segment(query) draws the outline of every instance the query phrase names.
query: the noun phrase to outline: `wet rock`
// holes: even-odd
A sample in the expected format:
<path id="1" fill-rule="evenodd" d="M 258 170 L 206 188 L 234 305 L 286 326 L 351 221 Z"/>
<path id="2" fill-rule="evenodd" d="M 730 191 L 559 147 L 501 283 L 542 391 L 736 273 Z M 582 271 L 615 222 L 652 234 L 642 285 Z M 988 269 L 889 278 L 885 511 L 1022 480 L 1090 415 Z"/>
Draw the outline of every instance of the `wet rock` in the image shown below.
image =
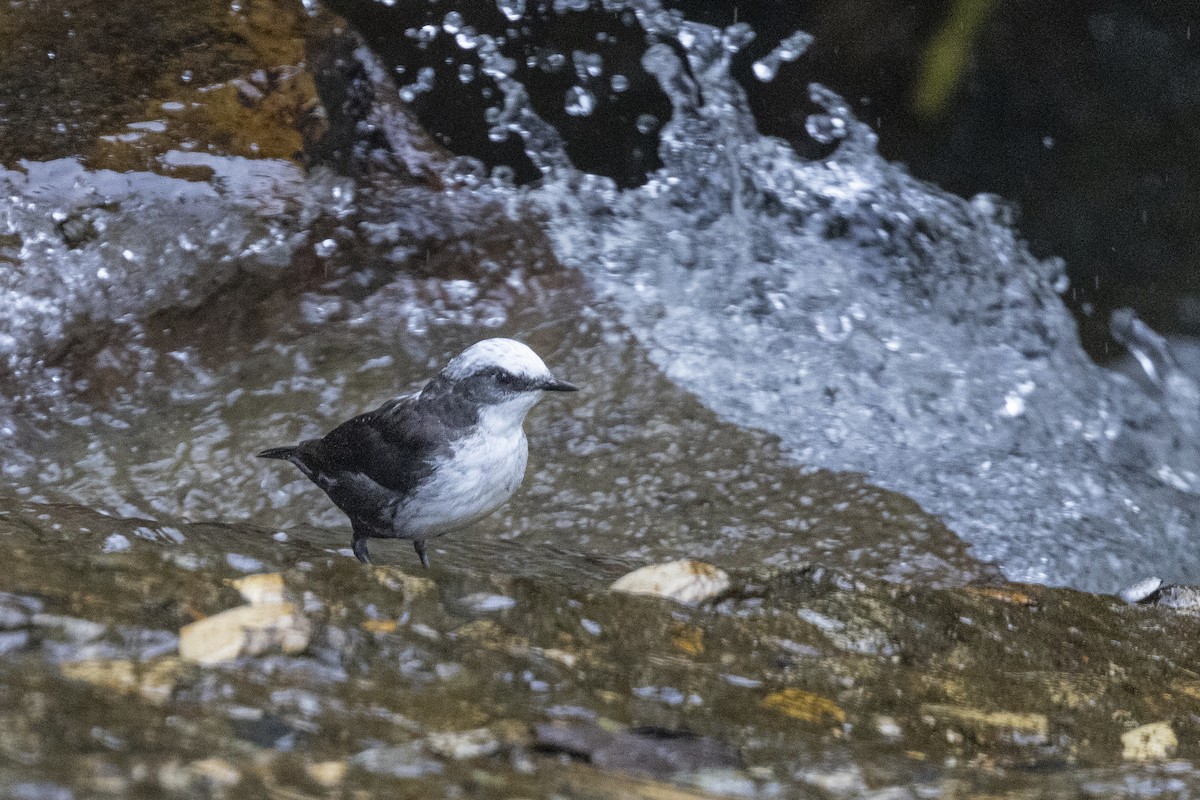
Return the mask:
<path id="1" fill-rule="evenodd" d="M 1148 578 L 1122 591 L 1119 596 L 1127 602 L 1140 605 L 1165 607 L 1183 612 L 1200 613 L 1200 587 L 1187 585 L 1165 584 L 1158 578 Z"/>
<path id="2" fill-rule="evenodd" d="M 34 615 L 42 610 L 42 604 L 34 598 L 28 597 L 7 592 L 0 592 L 0 631 L 12 630 L 30 625 Z"/>
<path id="3" fill-rule="evenodd" d="M 279 573 L 260 573 L 232 580 L 229 582 L 241 595 L 248 604 L 281 603 L 287 599 L 283 576 Z"/>
<path id="4" fill-rule="evenodd" d="M 682 772 L 691 772 L 703 769 L 738 768 L 742 760 L 734 747 L 718 740 L 685 732 L 651 728 L 611 732 L 594 723 L 565 724 L 549 723 L 535 726 L 535 744 L 543 750 L 565 753 L 585 760 L 595 766 L 661 777 L 670 777 Z"/>
<path id="5" fill-rule="evenodd" d="M 561 781 L 570 789 L 568 796 L 588 800 L 726 800 L 731 797 L 755 796 L 731 791 L 745 788 L 745 780 L 735 783 L 729 773 L 710 771 L 699 773 L 693 781 L 689 775 L 683 778 L 691 786 L 684 786 L 638 775 L 620 772 L 612 772 L 581 764 L 572 764 L 558 770 Z"/>
<path id="6" fill-rule="evenodd" d="M 1122 750 L 1122 758 L 1128 761 L 1144 762 L 1164 760 L 1173 756 L 1178 748 L 1178 739 L 1170 723 L 1164 721 L 1143 725 L 1126 732 L 1121 736 Z"/>
<path id="7" fill-rule="evenodd" d="M 686 605 L 697 605 L 717 600 L 731 589 L 732 583 L 726 572 L 712 565 L 692 560 L 681 560 L 667 563 L 647 566 L 621 577 L 610 586 L 611 591 L 632 594 L 657 596 Z"/>
<path id="8" fill-rule="evenodd" d="M 359 753 L 350 759 L 350 764 L 372 773 L 410 779 L 441 773 L 443 769 L 442 763 L 427 756 L 421 743 L 414 742 L 404 745 L 372 748 Z"/>
<path id="9" fill-rule="evenodd" d="M 236 796 L 230 792 L 243 779 L 240 771 L 226 760 L 215 757 L 197 760 L 181 766 L 178 762 L 172 762 L 160 768 L 158 774 L 159 784 L 167 791 L 205 796 L 217 799 Z"/>
<path id="10" fill-rule="evenodd" d="M 94 641 L 103 635 L 107 630 L 107 626 L 102 623 L 70 616 L 53 614 L 35 614 L 32 619 L 32 623 L 37 626 L 51 629 L 73 644 L 83 644 Z"/>
<path id="11" fill-rule="evenodd" d="M 260 655 L 274 649 L 290 654 L 302 652 L 308 645 L 312 634 L 311 624 L 295 604 L 286 602 L 249 605 L 234 608 L 184 627 L 180 633 L 180 656 L 185 660 L 203 664 L 214 664 L 239 658 Z"/>
<path id="12" fill-rule="evenodd" d="M 389 565 L 374 566 L 372 572 L 379 584 L 390 590 L 401 592 L 406 600 L 435 595 L 437 588 L 436 583 L 430 579 L 413 575 L 397 567 Z"/>
<path id="13" fill-rule="evenodd" d="M 334 788 L 341 784 L 345 777 L 347 770 L 347 764 L 343 761 L 325 761 L 306 765 L 305 772 L 312 781 L 324 788 Z"/>
<path id="14" fill-rule="evenodd" d="M 470 612 L 476 614 L 493 613 L 510 609 L 516 605 L 516 601 L 512 598 L 507 596 L 493 593 L 479 592 L 464 597 L 458 602 Z"/>
<path id="15" fill-rule="evenodd" d="M 426 737 L 425 741 L 430 750 L 440 756 L 454 760 L 471 759 L 496 753 L 500 747 L 500 742 L 494 733 L 487 727 L 464 731 L 435 733 Z"/>
<path id="16" fill-rule="evenodd" d="M 1119 597 L 1128 603 L 1135 604 L 1147 601 L 1163 586 L 1163 582 L 1160 578 L 1154 577 L 1150 577 L 1124 589 L 1119 593 Z"/>
<path id="17" fill-rule="evenodd" d="M 839 724 L 845 721 L 847 715 L 837 704 L 827 698 L 795 688 L 787 688 L 767 695 L 760 704 L 762 708 L 779 712 L 795 719 L 813 723 L 830 723 Z"/>
<path id="18" fill-rule="evenodd" d="M 174 690 L 182 665 L 177 658 L 164 658 L 153 661 L 141 662 L 129 660 L 104 660 L 98 659 L 63 663 L 60 668 L 64 676 L 70 679 L 82 681 L 116 692 L 136 694 L 155 704 L 163 704 L 169 700 Z"/>
<path id="19" fill-rule="evenodd" d="M 1009 742 L 1020 745 L 1035 745 L 1046 744 L 1049 737 L 1049 720 L 1045 715 L 1036 713 L 991 712 L 969 707 L 934 704 L 923 704 L 919 709 L 929 722 L 939 722 L 966 729 L 980 742 Z"/>
<path id="20" fill-rule="evenodd" d="M 24 630 L 12 631 L 0 632 L 0 656 L 23 649 L 29 645 L 31 641 L 31 637 L 29 632 Z"/>

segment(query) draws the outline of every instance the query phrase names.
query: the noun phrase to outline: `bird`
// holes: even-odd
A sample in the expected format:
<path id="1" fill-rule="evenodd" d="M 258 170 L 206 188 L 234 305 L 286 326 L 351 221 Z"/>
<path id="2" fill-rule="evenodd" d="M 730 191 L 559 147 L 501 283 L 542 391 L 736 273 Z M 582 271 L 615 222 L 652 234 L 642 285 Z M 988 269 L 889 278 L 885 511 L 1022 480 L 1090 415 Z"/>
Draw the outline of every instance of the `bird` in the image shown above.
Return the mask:
<path id="1" fill-rule="evenodd" d="M 527 466 L 528 446 L 523 424 L 527 414 L 546 392 L 575 392 L 578 387 L 555 377 L 531 347 L 512 339 L 492 338 L 475 343 L 454 358 L 418 392 L 395 397 L 374 410 L 346 420 L 323 437 L 261 451 L 258 457 L 289 461 L 320 488 L 349 518 L 352 530 L 352 551 L 359 561 L 370 564 L 369 538 L 391 538 L 411 541 L 422 566 L 429 568 L 426 540 L 469 526 L 494 512 L 509 499 L 521 483 Z"/>

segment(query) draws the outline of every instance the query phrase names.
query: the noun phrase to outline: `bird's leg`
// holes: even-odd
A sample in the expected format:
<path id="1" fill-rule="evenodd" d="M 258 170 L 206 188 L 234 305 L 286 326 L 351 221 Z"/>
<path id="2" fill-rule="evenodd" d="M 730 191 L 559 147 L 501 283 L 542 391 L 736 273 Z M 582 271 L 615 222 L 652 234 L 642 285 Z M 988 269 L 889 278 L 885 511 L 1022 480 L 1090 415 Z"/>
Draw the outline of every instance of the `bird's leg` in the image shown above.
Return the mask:
<path id="1" fill-rule="evenodd" d="M 366 564 L 372 564 L 368 550 L 368 536 L 355 529 L 352 542 L 352 549 L 354 554 L 359 561 Z"/>
<path id="2" fill-rule="evenodd" d="M 413 541 L 414 548 L 418 556 L 423 567 L 427 569 L 429 568 L 429 560 L 426 552 L 425 541 L 417 539 Z"/>

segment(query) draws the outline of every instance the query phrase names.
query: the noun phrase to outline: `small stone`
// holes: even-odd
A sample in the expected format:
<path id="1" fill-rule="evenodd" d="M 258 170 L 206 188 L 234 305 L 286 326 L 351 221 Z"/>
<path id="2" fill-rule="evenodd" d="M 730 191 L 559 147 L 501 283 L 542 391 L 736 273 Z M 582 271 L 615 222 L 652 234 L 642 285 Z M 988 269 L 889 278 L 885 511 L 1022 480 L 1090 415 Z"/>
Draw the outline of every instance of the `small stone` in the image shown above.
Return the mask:
<path id="1" fill-rule="evenodd" d="M 922 714 L 933 719 L 956 724 L 970 731 L 981 741 L 1003 739 L 1019 745 L 1046 744 L 1049 739 L 1049 720 L 1045 715 L 1036 713 L 998 712 L 987 712 L 970 707 L 935 704 L 924 704 L 919 708 Z"/>
<path id="2" fill-rule="evenodd" d="M 437 585 L 430 579 L 409 574 L 394 566 L 386 565 L 374 567 L 373 573 L 377 581 L 386 589 L 401 592 L 406 600 L 413 599 L 434 593 Z"/>
<path id="3" fill-rule="evenodd" d="M 228 581 L 230 585 L 238 591 L 246 602 L 251 604 L 274 603 L 281 603 L 286 601 L 286 590 L 282 573 L 260 573 Z"/>
<path id="4" fill-rule="evenodd" d="M 438 774 L 443 771 L 442 763 L 432 759 L 424 754 L 424 749 L 419 742 L 411 742 L 405 745 L 376 747 L 360 752 L 350 759 L 351 763 L 371 773 L 409 779 L 419 778 L 427 775 Z"/>
<path id="5" fill-rule="evenodd" d="M 31 621 L 36 626 L 56 629 L 73 644 L 82 644 L 96 640 L 107 631 L 107 626 L 102 623 L 70 616 L 53 614 L 35 614 Z"/>
<path id="6" fill-rule="evenodd" d="M 327 789 L 335 788 L 343 782 L 347 769 L 347 764 L 343 761 L 332 760 L 306 765 L 306 773 L 313 782 Z"/>
<path id="7" fill-rule="evenodd" d="M 897 721 L 893 717 L 884 715 L 875 716 L 875 727 L 878 733 L 886 738 L 897 739 L 903 735 L 903 729 Z"/>
<path id="8" fill-rule="evenodd" d="M 235 767 L 225 760 L 215 757 L 194 761 L 189 764 L 187 770 L 198 778 L 210 789 L 217 793 L 234 786 L 240 782 L 241 774 Z"/>
<path id="9" fill-rule="evenodd" d="M 167 702 L 174 690 L 181 665 L 177 658 L 163 658 L 152 661 L 140 662 L 128 660 L 115 660 L 93 659 L 63 663 L 60 668 L 66 678 L 80 681 L 121 693 L 136 694 L 157 705 Z"/>
<path id="10" fill-rule="evenodd" d="M 313 627 L 293 602 L 246 605 L 234 608 L 186 626 L 180 632 L 180 656 L 185 660 L 203 664 L 214 664 L 238 658 L 259 655 L 274 649 L 290 654 L 302 652 L 309 644 Z"/>
<path id="11" fill-rule="evenodd" d="M 792 718 L 811 723 L 844 723 L 847 715 L 835 702 L 827 698 L 795 688 L 786 688 L 768 695 L 760 702 L 763 708 L 780 712 Z"/>
<path id="12" fill-rule="evenodd" d="M 1140 726 L 1124 733 L 1121 737 L 1123 750 L 1122 755 L 1124 760 L 1141 762 L 1165 760 L 1173 756 L 1178 748 L 1178 739 L 1169 722 L 1163 721 Z"/>
<path id="13" fill-rule="evenodd" d="M 1119 594 L 1120 598 L 1126 602 L 1132 604 L 1140 603 L 1149 599 L 1163 585 L 1163 581 L 1157 577 L 1149 577 L 1123 590 Z"/>
<path id="14" fill-rule="evenodd" d="M 516 600 L 508 596 L 492 593 L 480 592 L 463 597 L 460 602 L 471 613 L 479 614 L 503 611 L 513 608 L 516 604 Z"/>
<path id="15" fill-rule="evenodd" d="M 0 630 L 12 630 L 25 627 L 31 624 L 33 615 L 41 611 L 42 606 L 40 602 L 33 598 L 6 592 L 0 592 Z"/>
<path id="16" fill-rule="evenodd" d="M 223 759 L 213 757 L 194 761 L 182 766 L 178 761 L 170 761 L 159 768 L 157 777 L 161 788 L 171 793 L 184 794 L 214 798 L 223 798 L 232 796 L 229 790 L 241 781 L 241 773 L 232 765 Z"/>
<path id="17" fill-rule="evenodd" d="M 426 737 L 426 743 L 431 751 L 442 757 L 455 760 L 462 760 L 491 755 L 499 751 L 500 743 L 489 728 L 478 728 L 466 731 L 434 733 Z"/>
<path id="18" fill-rule="evenodd" d="M 396 632 L 399 626 L 397 620 L 391 619 L 368 619 L 361 622 L 361 627 L 365 630 L 372 633 L 384 633 L 388 634 Z"/>
<path id="19" fill-rule="evenodd" d="M 615 592 L 662 597 L 686 605 L 697 605 L 715 600 L 729 591 L 732 585 L 730 578 L 723 570 L 708 564 L 692 560 L 681 560 L 672 562 L 647 566 L 621 577 L 611 585 L 610 589 Z"/>

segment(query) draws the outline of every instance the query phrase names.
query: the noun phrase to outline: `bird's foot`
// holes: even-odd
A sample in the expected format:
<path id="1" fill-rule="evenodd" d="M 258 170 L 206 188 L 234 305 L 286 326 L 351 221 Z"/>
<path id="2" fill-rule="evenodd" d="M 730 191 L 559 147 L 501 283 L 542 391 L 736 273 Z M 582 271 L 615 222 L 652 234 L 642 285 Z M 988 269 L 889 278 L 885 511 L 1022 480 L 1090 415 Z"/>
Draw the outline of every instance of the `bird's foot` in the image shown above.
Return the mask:
<path id="1" fill-rule="evenodd" d="M 423 567 L 427 569 L 429 568 L 429 560 L 426 551 L 425 542 L 422 540 L 414 540 L 413 545 Z"/>
<path id="2" fill-rule="evenodd" d="M 371 560 L 369 555 L 367 543 L 368 541 L 367 537 L 354 537 L 352 544 L 352 549 L 354 554 L 359 561 L 366 564 L 371 564 Z"/>

